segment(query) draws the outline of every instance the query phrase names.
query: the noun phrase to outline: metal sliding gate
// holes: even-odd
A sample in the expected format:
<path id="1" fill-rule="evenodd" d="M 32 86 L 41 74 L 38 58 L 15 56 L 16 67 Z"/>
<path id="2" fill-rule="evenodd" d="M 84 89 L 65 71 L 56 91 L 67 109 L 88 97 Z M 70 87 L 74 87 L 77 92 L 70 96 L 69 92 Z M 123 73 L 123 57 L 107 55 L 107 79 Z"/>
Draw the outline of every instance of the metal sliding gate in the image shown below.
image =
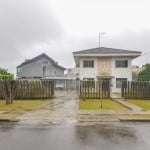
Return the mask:
<path id="1" fill-rule="evenodd" d="M 79 97 L 79 80 L 69 79 L 65 80 L 67 79 L 63 79 L 59 80 L 61 79 L 57 79 L 53 81 L 55 82 L 54 83 L 55 91 L 54 89 L 55 97 L 64 97 L 68 98 L 66 97 L 70 98 L 75 97 Z"/>

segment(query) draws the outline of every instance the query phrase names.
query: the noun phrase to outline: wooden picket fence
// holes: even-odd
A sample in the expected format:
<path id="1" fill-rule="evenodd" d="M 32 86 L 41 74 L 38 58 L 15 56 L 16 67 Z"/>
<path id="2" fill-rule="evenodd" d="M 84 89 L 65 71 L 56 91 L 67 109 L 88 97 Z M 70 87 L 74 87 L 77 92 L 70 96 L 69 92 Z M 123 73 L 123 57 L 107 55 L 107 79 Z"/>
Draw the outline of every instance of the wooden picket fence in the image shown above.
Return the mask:
<path id="1" fill-rule="evenodd" d="M 122 87 L 121 94 L 122 92 L 122 97 L 126 98 L 127 99 L 150 99 L 150 82 L 142 81 L 131 81 L 129 82 L 123 82 Z"/>
<path id="2" fill-rule="evenodd" d="M 103 99 L 110 98 L 110 81 L 108 80 L 102 80 L 98 81 L 80 81 L 80 98 L 85 99 Z"/>
<path id="3" fill-rule="evenodd" d="M 4 90 L 6 90 L 5 86 L 7 82 L 8 87 L 11 87 L 6 89 L 8 93 L 12 93 L 14 96 L 14 99 L 43 99 L 50 98 L 54 96 L 54 82 L 50 80 L 40 80 L 36 81 L 18 80 L 13 81 L 15 82 L 16 89 L 13 91 L 12 90 L 11 85 L 11 81 L 7 80 L 0 80 L 0 98 L 3 99 L 4 99 L 4 98 L 6 91 Z M 16 93 L 13 93 L 11 92 L 15 92 Z"/>

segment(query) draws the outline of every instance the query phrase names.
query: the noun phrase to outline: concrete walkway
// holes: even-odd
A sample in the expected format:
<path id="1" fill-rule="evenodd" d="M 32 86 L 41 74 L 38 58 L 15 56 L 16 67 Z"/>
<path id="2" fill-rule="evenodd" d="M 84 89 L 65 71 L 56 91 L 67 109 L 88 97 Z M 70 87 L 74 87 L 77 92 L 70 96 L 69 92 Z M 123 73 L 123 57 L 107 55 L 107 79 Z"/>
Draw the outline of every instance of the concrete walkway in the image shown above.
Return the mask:
<path id="1" fill-rule="evenodd" d="M 137 106 L 130 103 L 129 103 L 122 98 L 118 99 L 113 99 L 114 101 L 120 104 L 121 104 L 131 110 L 136 111 L 143 111 L 143 109 L 142 108 Z"/>
<path id="2" fill-rule="evenodd" d="M 124 98 L 121 97 L 121 93 L 112 93 L 111 98 L 111 99 L 120 104 L 121 104 L 131 110 L 136 111 L 143 111 L 143 109 L 139 107 L 127 102 Z"/>

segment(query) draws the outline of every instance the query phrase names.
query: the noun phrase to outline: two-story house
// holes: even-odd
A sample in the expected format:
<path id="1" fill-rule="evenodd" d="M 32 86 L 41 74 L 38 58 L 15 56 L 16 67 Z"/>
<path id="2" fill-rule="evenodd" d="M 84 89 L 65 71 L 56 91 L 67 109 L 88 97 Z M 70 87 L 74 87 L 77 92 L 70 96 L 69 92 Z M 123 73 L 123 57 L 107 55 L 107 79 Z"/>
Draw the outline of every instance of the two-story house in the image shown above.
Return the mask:
<path id="1" fill-rule="evenodd" d="M 31 59 L 25 60 L 26 61 L 21 64 L 22 65 L 17 66 L 17 77 L 19 78 L 32 79 L 43 78 L 60 77 L 64 77 L 64 72 L 65 68 L 59 65 L 58 64 L 58 63 L 54 61 L 54 60 L 44 53 L 42 53 L 42 54 L 35 57 Z"/>
<path id="2" fill-rule="evenodd" d="M 110 80 L 110 81 L 112 88 L 112 92 L 120 92 L 121 88 L 121 85 L 123 81 L 131 81 L 132 79 L 132 72 L 131 63 L 132 59 L 133 59 L 141 55 L 141 52 L 137 51 L 132 51 L 119 49 L 111 48 L 99 47 L 97 48 L 90 49 L 74 52 L 73 53 L 75 62 L 77 67 L 79 67 L 80 71 L 80 79 L 83 80 L 96 80 L 94 81 L 103 80 Z"/>

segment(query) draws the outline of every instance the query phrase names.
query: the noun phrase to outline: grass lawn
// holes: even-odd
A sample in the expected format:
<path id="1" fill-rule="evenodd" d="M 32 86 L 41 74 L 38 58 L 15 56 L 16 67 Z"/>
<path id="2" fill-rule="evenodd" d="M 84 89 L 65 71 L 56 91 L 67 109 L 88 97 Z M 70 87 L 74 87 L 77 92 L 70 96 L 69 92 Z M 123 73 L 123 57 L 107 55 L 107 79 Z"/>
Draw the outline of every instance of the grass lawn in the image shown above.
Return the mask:
<path id="1" fill-rule="evenodd" d="M 128 102 L 138 106 L 146 110 L 150 110 L 150 100 L 128 100 Z"/>
<path id="2" fill-rule="evenodd" d="M 1 100 L 0 103 L 0 110 L 9 111 L 16 111 L 20 110 L 27 111 L 37 108 L 43 104 L 47 102 L 47 100 L 14 100 L 13 104 L 7 105 L 4 103 L 6 102 Z"/>
<path id="3" fill-rule="evenodd" d="M 103 99 L 102 102 L 103 108 L 101 108 L 101 100 L 96 100 L 92 99 L 88 100 L 90 99 L 84 101 L 82 100 L 80 101 L 79 108 L 81 110 L 128 110 L 128 109 L 120 104 L 117 103 L 111 100 L 107 99 Z"/>

